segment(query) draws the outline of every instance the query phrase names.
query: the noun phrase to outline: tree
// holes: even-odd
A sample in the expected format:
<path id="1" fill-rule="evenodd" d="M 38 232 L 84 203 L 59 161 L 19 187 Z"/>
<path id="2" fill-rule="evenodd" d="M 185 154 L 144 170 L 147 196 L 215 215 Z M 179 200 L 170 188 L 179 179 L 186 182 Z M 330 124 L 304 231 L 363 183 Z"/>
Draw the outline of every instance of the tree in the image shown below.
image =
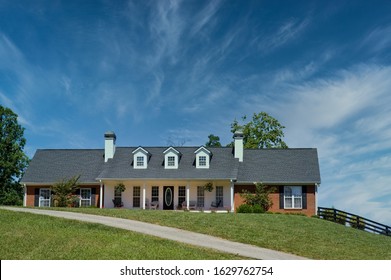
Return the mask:
<path id="1" fill-rule="evenodd" d="M 19 182 L 24 171 L 28 164 L 29 160 L 23 151 L 26 141 L 23 135 L 24 133 L 24 128 L 18 124 L 17 118 L 18 116 L 10 109 L 0 105 L 0 204 L 7 205 L 18 205 L 22 204 L 23 190 Z"/>
<path id="2" fill-rule="evenodd" d="M 206 147 L 220 147 L 223 145 L 221 145 L 219 136 L 216 136 L 212 134 L 211 133 L 208 137 L 209 141 L 205 143 Z"/>
<path id="3" fill-rule="evenodd" d="M 265 112 L 261 112 L 257 114 L 254 113 L 251 121 L 241 126 L 236 119 L 231 125 L 231 132 L 234 133 L 238 130 L 242 130 L 244 138 L 243 140 L 244 144 L 244 148 L 252 149 L 273 148 L 289 148 L 286 144 L 282 139 L 284 135 L 283 130 L 285 127 L 280 124 L 276 119 L 269 115 Z M 245 122 L 247 118 L 246 116 L 242 116 L 242 121 Z"/>
<path id="4" fill-rule="evenodd" d="M 269 194 L 271 194 L 275 192 L 275 188 L 266 186 L 262 183 L 256 183 L 255 188 L 255 193 L 250 192 L 246 190 L 242 190 L 244 191 L 239 195 L 244 199 L 245 204 L 252 206 L 260 206 L 263 212 L 264 212 L 268 211 L 273 204 Z"/>
<path id="5" fill-rule="evenodd" d="M 74 195 L 75 191 L 79 188 L 78 183 L 77 183 L 80 177 L 80 175 L 73 177 L 69 179 L 68 180 L 64 179 L 52 186 L 53 195 L 54 203 L 55 201 L 55 206 L 60 207 L 73 206 L 77 206 L 75 205 L 78 201 L 78 196 Z"/>

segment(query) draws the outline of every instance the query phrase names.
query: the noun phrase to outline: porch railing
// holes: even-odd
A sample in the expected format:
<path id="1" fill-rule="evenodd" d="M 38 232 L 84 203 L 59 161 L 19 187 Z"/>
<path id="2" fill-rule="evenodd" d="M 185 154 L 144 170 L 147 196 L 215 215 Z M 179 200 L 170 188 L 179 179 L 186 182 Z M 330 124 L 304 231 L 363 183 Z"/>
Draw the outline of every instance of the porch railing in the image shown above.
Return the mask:
<path id="1" fill-rule="evenodd" d="M 317 213 L 320 218 L 354 228 L 370 232 L 384 235 L 391 236 L 391 227 L 360 216 L 358 215 L 347 212 L 333 208 L 318 207 L 318 213 Z"/>

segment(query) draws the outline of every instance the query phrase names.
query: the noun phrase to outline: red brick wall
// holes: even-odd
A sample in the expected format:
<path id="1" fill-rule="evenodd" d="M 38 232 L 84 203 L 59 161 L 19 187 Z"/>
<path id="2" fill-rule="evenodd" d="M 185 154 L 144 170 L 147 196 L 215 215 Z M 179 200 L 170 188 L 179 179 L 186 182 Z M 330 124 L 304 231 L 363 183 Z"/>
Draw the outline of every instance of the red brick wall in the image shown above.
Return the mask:
<path id="1" fill-rule="evenodd" d="M 316 214 L 316 196 L 315 189 L 316 189 L 314 185 L 307 185 L 307 209 L 280 209 L 279 192 L 279 186 L 275 186 L 276 189 L 275 192 L 270 195 L 270 197 L 273 203 L 272 207 L 268 210 L 271 212 L 290 213 L 301 213 L 306 215 L 311 216 Z M 251 192 L 255 192 L 255 186 L 251 185 L 235 185 L 234 192 L 234 201 L 235 209 L 244 202 L 240 194 L 244 190 Z"/>
<path id="2" fill-rule="evenodd" d="M 34 207 L 35 195 L 35 189 L 44 188 L 50 188 L 50 186 L 27 186 L 27 193 L 26 206 L 29 207 Z M 93 185 L 85 186 L 83 184 L 82 188 L 88 188 L 95 189 L 95 204 L 92 206 L 99 207 L 100 195 L 100 186 Z"/>

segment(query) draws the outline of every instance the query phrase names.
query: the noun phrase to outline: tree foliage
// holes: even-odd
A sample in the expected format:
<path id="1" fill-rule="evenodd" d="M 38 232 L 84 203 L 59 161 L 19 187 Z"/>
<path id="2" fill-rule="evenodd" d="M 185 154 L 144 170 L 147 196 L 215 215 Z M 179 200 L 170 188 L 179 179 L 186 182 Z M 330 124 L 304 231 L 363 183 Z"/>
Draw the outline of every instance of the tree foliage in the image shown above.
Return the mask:
<path id="1" fill-rule="evenodd" d="M 255 192 L 253 193 L 246 190 L 245 190 L 240 194 L 241 196 L 244 200 L 245 204 L 252 206 L 260 206 L 263 211 L 265 212 L 269 210 L 273 204 L 269 194 L 271 194 L 275 192 L 275 188 L 266 186 L 262 183 L 257 183 L 255 186 Z"/>
<path id="2" fill-rule="evenodd" d="M 289 148 L 283 140 L 284 135 L 283 130 L 285 127 L 280 124 L 278 120 L 269 115 L 265 112 L 261 112 L 257 114 L 254 113 L 251 121 L 242 125 L 236 120 L 231 124 L 231 132 L 234 133 L 238 130 L 242 131 L 244 136 L 243 140 L 244 144 L 244 148 L 251 149 L 274 148 Z M 247 119 L 246 116 L 242 116 L 242 120 L 244 123 Z"/>
<path id="3" fill-rule="evenodd" d="M 22 202 L 23 189 L 19 183 L 24 171 L 28 164 L 29 160 L 23 151 L 26 141 L 24 137 L 24 128 L 18 124 L 17 118 L 18 116 L 10 109 L 0 105 L 0 204 L 14 205 L 15 204 L 21 204 Z"/>
<path id="4" fill-rule="evenodd" d="M 77 198 L 74 194 L 79 187 L 77 183 L 80 177 L 80 175 L 73 177 L 69 179 L 68 180 L 64 179 L 59 182 L 58 182 L 52 186 L 53 195 L 54 203 L 55 201 L 55 206 L 60 207 L 64 207 L 72 205 L 76 202 Z"/>
<path id="5" fill-rule="evenodd" d="M 220 147 L 223 145 L 221 145 L 219 136 L 216 136 L 212 134 L 211 133 L 208 137 L 208 142 L 206 142 L 205 146 L 208 147 Z"/>

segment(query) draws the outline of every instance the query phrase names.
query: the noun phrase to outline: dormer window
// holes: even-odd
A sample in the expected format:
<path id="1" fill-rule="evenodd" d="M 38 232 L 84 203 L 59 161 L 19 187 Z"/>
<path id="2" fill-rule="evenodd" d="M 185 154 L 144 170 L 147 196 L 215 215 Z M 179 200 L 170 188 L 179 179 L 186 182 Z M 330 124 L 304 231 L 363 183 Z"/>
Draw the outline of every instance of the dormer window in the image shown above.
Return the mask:
<path id="1" fill-rule="evenodd" d="M 133 153 L 133 168 L 136 169 L 145 169 L 147 168 L 148 160 L 150 156 L 150 153 L 141 147 L 139 147 L 131 153 Z"/>
<path id="2" fill-rule="evenodd" d="M 175 156 L 168 156 L 167 159 L 167 165 L 171 167 L 174 167 L 175 165 Z"/>
<path id="3" fill-rule="evenodd" d="M 206 156 L 199 156 L 199 166 L 201 167 L 205 167 L 207 165 L 206 162 L 207 158 L 206 160 Z"/>
<path id="4" fill-rule="evenodd" d="M 200 148 L 195 151 L 196 157 L 196 168 L 209 168 L 210 164 L 210 161 L 212 154 L 210 151 L 203 146 L 200 147 Z"/>
<path id="5" fill-rule="evenodd" d="M 179 159 L 181 155 L 181 153 L 174 148 L 172 147 L 170 147 L 164 151 L 164 161 L 165 169 L 177 169 L 179 165 Z"/>
<path id="6" fill-rule="evenodd" d="M 144 167 L 144 156 L 137 156 L 136 163 L 137 167 Z"/>

